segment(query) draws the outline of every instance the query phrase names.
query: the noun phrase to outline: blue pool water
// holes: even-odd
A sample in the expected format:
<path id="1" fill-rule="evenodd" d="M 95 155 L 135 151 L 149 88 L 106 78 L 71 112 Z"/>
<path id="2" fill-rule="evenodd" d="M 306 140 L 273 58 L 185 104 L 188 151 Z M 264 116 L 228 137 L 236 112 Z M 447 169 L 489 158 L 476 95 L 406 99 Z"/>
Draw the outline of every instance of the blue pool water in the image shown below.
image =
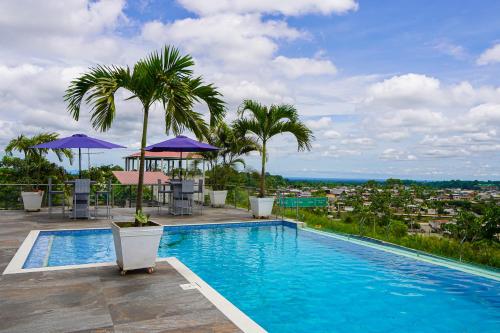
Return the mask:
<path id="1" fill-rule="evenodd" d="M 201 228 L 169 227 L 162 238 L 159 251 L 159 257 L 175 256 L 235 305 L 270 332 L 498 332 L 500 325 L 500 282 L 427 263 L 357 244 L 274 223 L 274 225 L 254 227 L 207 227 Z M 24 268 L 114 261 L 115 256 L 110 230 L 41 232 L 25 264 Z"/>

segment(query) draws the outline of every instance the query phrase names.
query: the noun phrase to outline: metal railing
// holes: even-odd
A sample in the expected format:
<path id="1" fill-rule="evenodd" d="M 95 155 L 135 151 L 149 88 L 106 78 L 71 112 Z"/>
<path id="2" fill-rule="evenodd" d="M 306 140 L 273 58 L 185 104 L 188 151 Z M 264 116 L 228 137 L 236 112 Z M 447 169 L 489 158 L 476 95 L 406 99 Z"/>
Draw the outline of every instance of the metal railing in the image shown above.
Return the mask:
<path id="1" fill-rule="evenodd" d="M 36 188 L 45 192 L 42 202 L 42 207 L 47 207 L 48 202 L 47 197 L 47 192 L 49 184 L 0 184 L 0 210 L 19 210 L 23 209 L 23 204 L 21 196 L 21 191 Z M 250 196 L 258 196 L 258 188 L 241 184 L 229 184 L 225 187 L 228 192 L 225 206 L 250 211 Z M 111 187 L 110 203 L 111 207 L 134 207 L 137 194 L 137 185 L 125 185 L 114 183 Z M 165 198 L 157 191 L 166 184 L 144 185 L 144 193 L 143 202 L 145 206 L 154 207 L 165 203 Z M 267 188 L 266 195 L 276 197 L 273 215 L 277 218 L 284 219 L 284 207 L 279 205 L 280 199 L 283 195 L 284 189 Z M 63 183 L 53 183 L 52 187 L 57 189 L 66 191 L 66 205 L 71 207 L 71 185 L 66 185 Z M 90 202 L 95 203 L 95 192 L 106 188 L 107 183 L 96 183 L 91 186 L 91 198 Z M 212 189 L 210 185 L 205 185 L 203 195 L 196 198 L 198 201 L 202 201 L 206 205 L 210 205 L 208 192 Z M 62 198 L 59 196 L 52 199 L 53 205 L 58 206 L 62 205 Z M 102 203 L 105 200 L 97 197 L 98 203 Z M 299 219 L 297 206 L 297 220 Z"/>

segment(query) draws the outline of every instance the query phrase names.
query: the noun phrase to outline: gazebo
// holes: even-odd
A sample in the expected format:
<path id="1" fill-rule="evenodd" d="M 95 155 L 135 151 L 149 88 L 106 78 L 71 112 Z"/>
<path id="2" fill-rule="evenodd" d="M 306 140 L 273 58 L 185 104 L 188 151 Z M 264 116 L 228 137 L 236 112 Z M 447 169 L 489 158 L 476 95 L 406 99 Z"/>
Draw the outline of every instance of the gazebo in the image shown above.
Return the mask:
<path id="1" fill-rule="evenodd" d="M 145 171 L 162 171 L 168 174 L 176 167 L 176 160 L 178 162 L 177 167 L 180 167 L 181 159 L 181 152 L 167 152 L 165 151 L 161 152 L 145 151 Z M 124 157 L 125 161 L 125 171 L 133 171 L 137 170 L 139 166 L 140 152 L 138 152 Z M 192 153 L 184 154 L 183 153 L 182 160 L 200 160 L 204 162 L 204 158 L 200 154 Z M 204 170 L 204 164 L 203 167 Z"/>

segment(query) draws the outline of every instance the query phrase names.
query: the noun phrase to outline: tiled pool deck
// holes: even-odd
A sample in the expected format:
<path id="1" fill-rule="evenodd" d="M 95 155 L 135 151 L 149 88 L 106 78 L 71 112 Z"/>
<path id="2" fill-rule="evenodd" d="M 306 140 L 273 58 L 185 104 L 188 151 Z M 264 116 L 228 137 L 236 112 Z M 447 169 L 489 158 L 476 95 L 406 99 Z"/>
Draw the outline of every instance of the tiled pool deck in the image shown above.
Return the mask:
<path id="1" fill-rule="evenodd" d="M 0 275 L 0 332 L 240 332 L 240 329 L 197 289 L 184 290 L 179 286 L 190 282 L 167 262 L 162 262 L 157 265 L 157 271 L 151 275 L 141 272 L 131 272 L 122 278 L 114 266 L 17 274 Z M 109 227 L 109 220 L 74 221 L 58 217 L 49 219 L 45 212 L 35 213 L 25 213 L 21 211 L 0 211 L 0 272 L 3 272 L 21 244 L 31 230 L 68 229 Z M 251 220 L 251 216 L 246 210 L 221 208 L 204 210 L 203 215 L 184 217 L 157 216 L 153 208 L 150 212 L 155 220 L 166 225 L 195 224 Z M 114 209 L 113 216 L 132 219 L 133 209 Z"/>

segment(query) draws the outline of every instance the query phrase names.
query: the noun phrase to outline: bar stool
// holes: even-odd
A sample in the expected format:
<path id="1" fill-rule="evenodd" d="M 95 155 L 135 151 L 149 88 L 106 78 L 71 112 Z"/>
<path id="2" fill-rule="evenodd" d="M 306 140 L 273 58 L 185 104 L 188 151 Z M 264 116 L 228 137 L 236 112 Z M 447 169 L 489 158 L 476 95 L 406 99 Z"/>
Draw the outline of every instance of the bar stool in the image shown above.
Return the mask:
<path id="1" fill-rule="evenodd" d="M 50 176 L 48 179 L 48 189 L 47 193 L 48 199 L 48 213 L 50 218 L 52 215 L 52 200 L 54 196 L 58 195 L 62 195 L 62 215 L 64 218 L 65 214 L 65 193 L 64 188 L 61 192 L 61 190 L 54 190 L 54 186 L 52 182 L 52 178 Z"/>
<path id="2" fill-rule="evenodd" d="M 109 179 L 105 190 L 97 191 L 95 191 L 95 197 L 94 195 L 95 200 L 94 207 L 94 217 L 96 218 L 98 217 L 99 199 L 100 196 L 104 196 L 106 205 L 105 204 L 106 213 L 106 217 L 107 219 L 111 218 L 111 204 L 110 206 L 111 198 L 112 187 L 111 184 L 111 179 Z"/>

